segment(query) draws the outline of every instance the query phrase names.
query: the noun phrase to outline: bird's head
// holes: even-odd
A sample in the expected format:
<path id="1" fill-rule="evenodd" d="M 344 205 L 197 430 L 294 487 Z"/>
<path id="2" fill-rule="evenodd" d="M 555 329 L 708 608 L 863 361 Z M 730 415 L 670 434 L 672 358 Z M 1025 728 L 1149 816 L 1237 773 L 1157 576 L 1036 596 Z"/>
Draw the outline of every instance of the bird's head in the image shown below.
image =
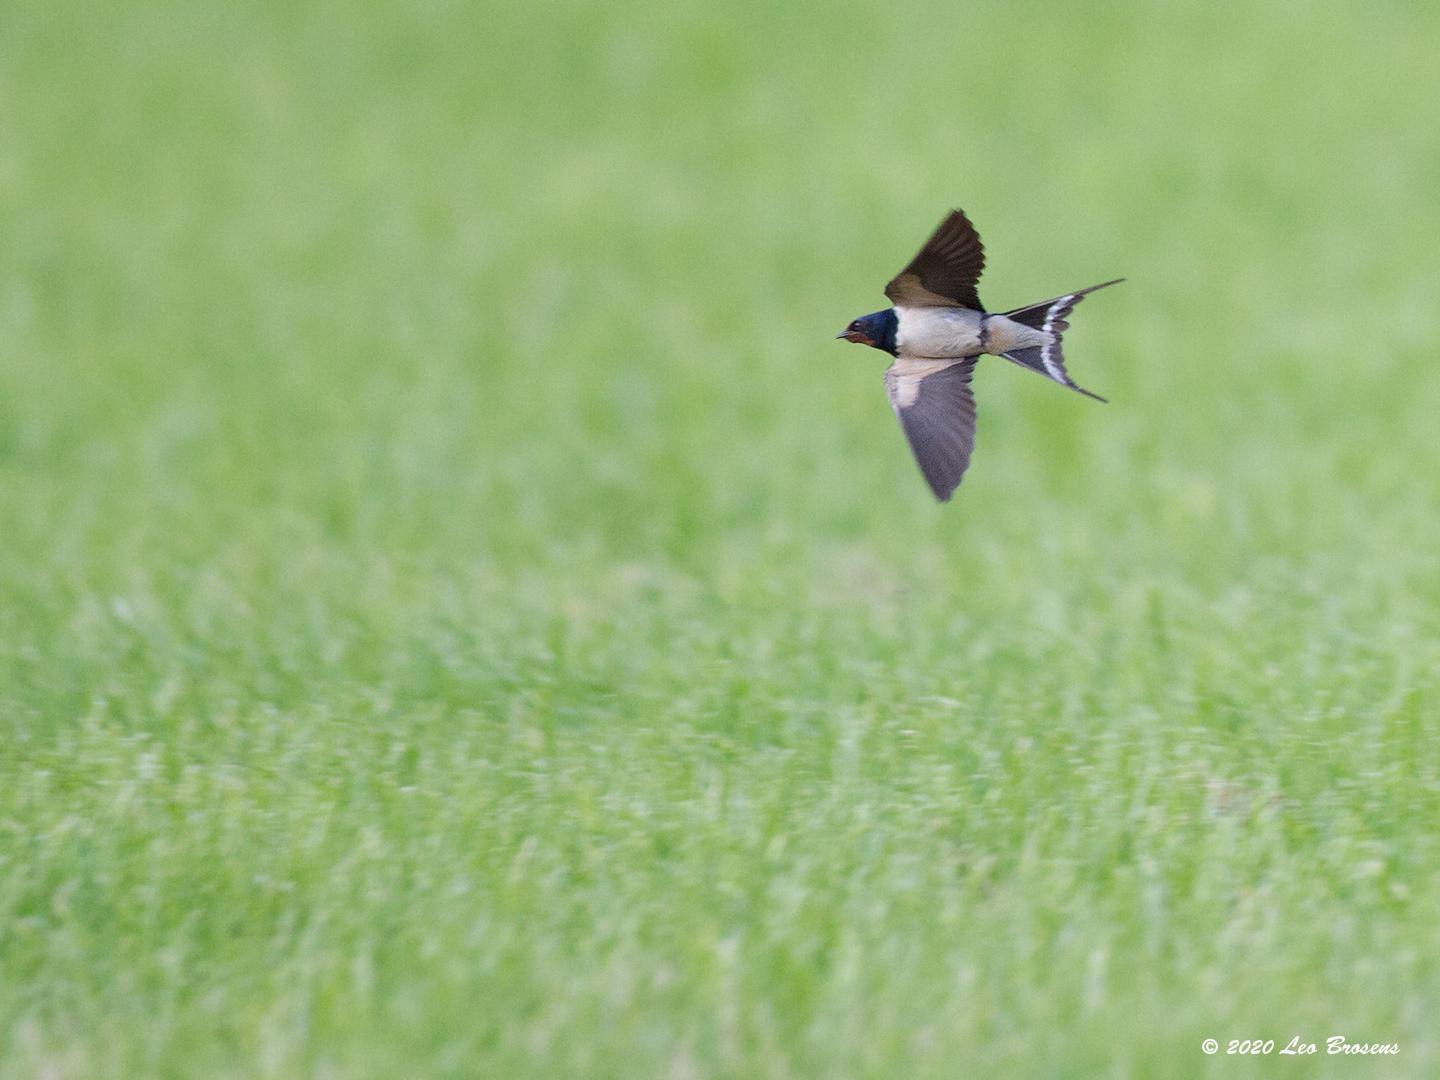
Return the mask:
<path id="1" fill-rule="evenodd" d="M 894 308 L 888 308 L 882 311 L 863 316 L 852 321 L 836 338 L 867 345 L 894 354 L 898 321 Z"/>

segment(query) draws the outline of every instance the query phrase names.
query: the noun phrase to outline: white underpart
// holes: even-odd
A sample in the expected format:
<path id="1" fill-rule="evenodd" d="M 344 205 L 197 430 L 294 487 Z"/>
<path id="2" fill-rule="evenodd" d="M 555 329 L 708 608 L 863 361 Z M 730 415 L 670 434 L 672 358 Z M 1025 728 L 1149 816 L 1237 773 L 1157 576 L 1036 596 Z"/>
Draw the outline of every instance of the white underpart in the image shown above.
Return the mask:
<path id="1" fill-rule="evenodd" d="M 982 351 L 980 341 L 981 313 L 967 309 L 947 307 L 897 307 L 896 350 L 900 356 L 952 359 L 975 355 Z"/>
<path id="2" fill-rule="evenodd" d="M 1003 315 L 995 314 L 989 316 L 985 323 L 985 352 L 998 355 L 1020 349 L 1043 346 L 1049 340 L 1049 336 L 1042 330 L 1013 320 Z"/>
<path id="3" fill-rule="evenodd" d="M 1053 379 L 1063 382 L 1069 382 L 1060 364 L 1053 359 L 1052 350 L 1057 338 L 1053 326 L 1057 313 L 1076 300 L 1075 294 L 1069 294 L 1056 300 L 1048 309 L 1043 328 L 1048 337 L 1042 349 L 1041 359 L 1046 369 Z"/>

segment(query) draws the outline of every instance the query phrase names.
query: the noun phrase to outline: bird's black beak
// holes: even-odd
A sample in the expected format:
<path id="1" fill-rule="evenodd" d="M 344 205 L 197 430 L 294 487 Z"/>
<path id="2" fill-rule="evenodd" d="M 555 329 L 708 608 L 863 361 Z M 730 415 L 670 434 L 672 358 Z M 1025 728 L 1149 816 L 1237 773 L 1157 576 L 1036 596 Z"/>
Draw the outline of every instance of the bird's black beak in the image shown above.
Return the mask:
<path id="1" fill-rule="evenodd" d="M 850 342 L 861 343 L 869 345 L 873 343 L 866 335 L 856 330 L 847 329 L 836 335 L 836 339 L 842 339 Z"/>

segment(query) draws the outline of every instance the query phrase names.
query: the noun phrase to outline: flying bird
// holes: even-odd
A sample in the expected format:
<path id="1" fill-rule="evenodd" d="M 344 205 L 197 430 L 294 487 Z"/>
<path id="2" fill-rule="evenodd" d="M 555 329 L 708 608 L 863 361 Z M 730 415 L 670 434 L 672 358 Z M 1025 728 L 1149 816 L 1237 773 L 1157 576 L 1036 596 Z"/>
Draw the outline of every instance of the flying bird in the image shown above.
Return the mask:
<path id="1" fill-rule="evenodd" d="M 975 289 L 985 264 L 981 238 L 963 211 L 953 210 L 909 264 L 884 287 L 893 307 L 854 319 L 837 337 L 883 350 L 895 358 L 884 374 L 889 399 L 921 470 L 938 500 L 948 501 L 966 471 L 973 449 L 977 412 L 970 381 L 981 355 L 998 355 L 1096 400 L 1106 400 L 1076 384 L 1066 372 L 1061 341 L 1071 309 L 1086 295 L 1124 280 L 1117 279 L 1002 313 L 986 313 Z"/>

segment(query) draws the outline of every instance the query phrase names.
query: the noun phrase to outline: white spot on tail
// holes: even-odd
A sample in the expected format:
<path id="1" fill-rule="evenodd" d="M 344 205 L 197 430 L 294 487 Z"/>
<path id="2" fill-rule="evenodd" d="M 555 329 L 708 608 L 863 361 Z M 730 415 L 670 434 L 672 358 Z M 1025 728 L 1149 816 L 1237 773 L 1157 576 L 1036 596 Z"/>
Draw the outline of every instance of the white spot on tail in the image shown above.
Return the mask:
<path id="1" fill-rule="evenodd" d="M 1041 357 L 1044 366 L 1052 378 L 1064 383 L 1069 382 L 1061 365 L 1052 352 L 1059 339 L 1053 328 L 1057 316 L 1068 306 L 1075 302 L 1078 294 L 1068 294 L 1059 298 L 1051 304 L 1047 311 L 1043 329 L 1048 338 L 1042 349 Z"/>

